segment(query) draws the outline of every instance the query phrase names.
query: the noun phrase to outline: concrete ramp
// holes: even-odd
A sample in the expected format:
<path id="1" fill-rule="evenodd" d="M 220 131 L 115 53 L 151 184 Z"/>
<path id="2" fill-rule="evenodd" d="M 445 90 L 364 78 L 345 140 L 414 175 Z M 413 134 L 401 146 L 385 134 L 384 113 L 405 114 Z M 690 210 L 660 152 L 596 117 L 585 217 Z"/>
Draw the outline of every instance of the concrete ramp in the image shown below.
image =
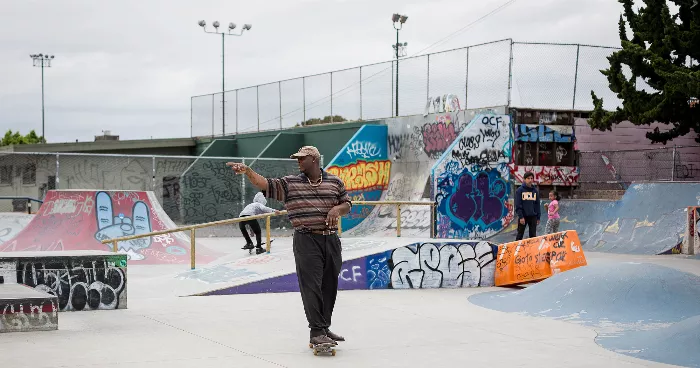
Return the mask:
<path id="1" fill-rule="evenodd" d="M 401 238 L 341 238 L 344 260 L 339 277 L 339 290 L 476 287 L 494 285 L 496 246 L 486 241 L 472 241 L 437 239 Z M 290 239 L 276 239 L 271 254 L 249 257 L 243 256 L 235 260 L 180 273 L 177 278 L 181 280 L 182 290 L 189 290 L 191 295 L 216 295 L 291 292 L 299 290 Z M 198 282 L 201 292 L 196 292 L 194 282 Z"/>
<path id="2" fill-rule="evenodd" d="M 101 240 L 162 230 L 172 229 L 176 226 L 162 209 L 153 192 L 137 191 L 51 190 L 47 194 L 43 204 L 30 223 L 12 238 L 0 245 L 0 252 L 15 251 L 111 250 L 111 245 L 100 244 Z M 118 243 L 119 252 L 128 255 L 130 261 L 142 264 L 167 264 L 190 263 L 190 237 L 180 232 L 150 237 Z M 197 262 L 205 264 L 219 256 L 206 248 L 197 247 Z"/>
<path id="3" fill-rule="evenodd" d="M 468 300 L 476 305 L 495 310 L 564 320 L 592 327 L 598 332 L 597 343 L 606 348 L 640 358 L 674 364 L 694 362 L 695 367 L 700 360 L 698 333 L 700 305 L 697 301 L 700 294 L 700 277 L 656 264 L 627 262 L 602 262 L 555 275 L 548 279 L 521 290 L 484 293 L 471 296 Z"/>
<path id="4" fill-rule="evenodd" d="M 686 229 L 686 207 L 700 204 L 700 183 L 632 183 L 620 201 L 566 200 L 560 201 L 561 224 L 559 231 L 576 230 L 583 246 L 586 251 L 596 251 L 613 253 L 654 255 L 659 254 L 680 253 L 680 248 Z M 505 231 L 488 239 L 498 244 L 515 241 L 516 224 L 512 223 Z M 546 212 L 543 205 L 543 216 L 537 234 L 543 234 L 546 221 Z"/>

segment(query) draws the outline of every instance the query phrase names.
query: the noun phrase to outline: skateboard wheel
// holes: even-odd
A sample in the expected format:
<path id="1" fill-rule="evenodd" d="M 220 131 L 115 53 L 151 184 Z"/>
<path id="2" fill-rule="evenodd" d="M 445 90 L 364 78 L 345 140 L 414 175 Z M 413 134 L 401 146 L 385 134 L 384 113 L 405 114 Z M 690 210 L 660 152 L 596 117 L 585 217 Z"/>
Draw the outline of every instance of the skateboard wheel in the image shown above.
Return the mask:
<path id="1" fill-rule="evenodd" d="M 310 343 L 309 346 L 309 348 L 313 348 L 313 344 Z"/>
<path id="2" fill-rule="evenodd" d="M 314 355 L 317 356 L 318 355 L 318 351 L 314 350 Z"/>
<path id="3" fill-rule="evenodd" d="M 332 350 L 331 355 L 334 356 L 336 355 L 336 351 L 334 350 Z"/>

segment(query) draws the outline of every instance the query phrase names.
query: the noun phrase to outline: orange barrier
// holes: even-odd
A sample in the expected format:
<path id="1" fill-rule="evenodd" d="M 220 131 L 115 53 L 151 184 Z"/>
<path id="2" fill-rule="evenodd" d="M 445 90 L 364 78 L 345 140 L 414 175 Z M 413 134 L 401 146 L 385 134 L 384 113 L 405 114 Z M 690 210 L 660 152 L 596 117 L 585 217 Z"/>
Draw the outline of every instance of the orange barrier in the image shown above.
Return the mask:
<path id="1" fill-rule="evenodd" d="M 577 234 L 574 230 L 566 231 L 499 245 L 495 275 L 495 286 L 513 285 L 543 280 L 557 273 L 567 271 L 574 268 L 587 265 L 586 259 Z"/>

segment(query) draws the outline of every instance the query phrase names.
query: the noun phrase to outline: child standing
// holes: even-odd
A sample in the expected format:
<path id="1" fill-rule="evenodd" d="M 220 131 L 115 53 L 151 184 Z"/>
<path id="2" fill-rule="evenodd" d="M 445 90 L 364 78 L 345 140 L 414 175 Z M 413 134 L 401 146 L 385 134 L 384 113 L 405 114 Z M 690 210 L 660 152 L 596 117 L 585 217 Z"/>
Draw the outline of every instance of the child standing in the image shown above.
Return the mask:
<path id="1" fill-rule="evenodd" d="M 549 194 L 549 198 L 551 202 L 547 205 L 548 215 L 548 220 L 546 224 L 545 231 L 546 234 L 556 233 L 559 232 L 560 219 L 559 208 L 559 200 L 561 199 L 559 195 L 556 191 L 551 191 Z"/>
<path id="2" fill-rule="evenodd" d="M 256 249 L 256 255 L 266 251 L 262 248 L 261 235 L 261 229 L 257 219 L 250 220 L 239 222 L 239 227 L 246 241 L 246 245 L 241 249 L 253 249 L 254 247 L 251 239 L 246 229 L 246 225 L 250 226 L 255 234 L 257 242 Z M 265 194 L 261 191 L 256 194 L 252 203 L 246 206 L 239 215 L 239 217 L 245 217 L 258 215 L 268 213 L 276 212 L 276 210 L 266 206 L 267 200 L 266 202 Z"/>
<path id="3" fill-rule="evenodd" d="M 539 191 L 534 184 L 534 174 L 531 172 L 526 172 L 523 176 L 523 185 L 516 190 L 515 198 L 515 211 L 518 218 L 518 223 L 516 241 L 522 240 L 526 226 L 529 230 L 529 238 L 537 236 L 536 231 L 537 227 L 540 223 L 541 212 L 540 205 Z"/>

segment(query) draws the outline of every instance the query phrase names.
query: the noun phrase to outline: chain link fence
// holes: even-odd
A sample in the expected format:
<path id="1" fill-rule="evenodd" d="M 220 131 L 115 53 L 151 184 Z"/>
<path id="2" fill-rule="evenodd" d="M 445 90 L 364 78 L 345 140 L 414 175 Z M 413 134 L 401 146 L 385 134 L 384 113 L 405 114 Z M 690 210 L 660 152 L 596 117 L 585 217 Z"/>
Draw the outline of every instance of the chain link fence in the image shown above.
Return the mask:
<path id="1" fill-rule="evenodd" d="M 635 181 L 700 181 L 700 146 L 674 146 L 652 149 L 616 151 L 579 151 L 578 164 L 580 171 L 579 183 L 581 189 L 592 190 L 619 190 L 625 188 Z"/>
<path id="2" fill-rule="evenodd" d="M 278 177 L 298 173 L 298 164 L 296 160 L 288 159 L 167 156 L 85 154 L 62 153 L 0 153 L 0 197 L 28 197 L 42 200 L 48 191 L 53 189 L 153 191 L 164 210 L 176 224 L 192 224 L 236 218 L 245 205 L 250 204 L 258 190 L 249 182 L 226 166 L 226 162 L 243 162 L 265 177 Z M 0 212 L 26 212 L 26 200 L 8 200 L 0 201 Z M 290 224 L 286 216 L 272 217 L 272 228 L 289 228 Z M 282 203 L 270 201 L 269 206 L 278 209 L 283 209 Z"/>
<path id="3" fill-rule="evenodd" d="M 191 97 L 191 136 L 218 136 L 229 134 L 291 128 L 309 119 L 339 116 L 351 121 L 379 119 L 395 116 L 423 114 L 428 99 L 450 94 L 458 96 L 465 109 L 499 106 L 530 108 L 588 110 L 593 109 L 591 89 L 604 98 L 605 108 L 613 109 L 621 103 L 609 89 L 606 78 L 599 72 L 608 66 L 607 59 L 617 48 L 590 45 L 514 42 L 508 39 L 467 47 L 380 63 L 238 89 L 230 91 Z M 396 110 L 397 84 L 399 106 Z"/>

